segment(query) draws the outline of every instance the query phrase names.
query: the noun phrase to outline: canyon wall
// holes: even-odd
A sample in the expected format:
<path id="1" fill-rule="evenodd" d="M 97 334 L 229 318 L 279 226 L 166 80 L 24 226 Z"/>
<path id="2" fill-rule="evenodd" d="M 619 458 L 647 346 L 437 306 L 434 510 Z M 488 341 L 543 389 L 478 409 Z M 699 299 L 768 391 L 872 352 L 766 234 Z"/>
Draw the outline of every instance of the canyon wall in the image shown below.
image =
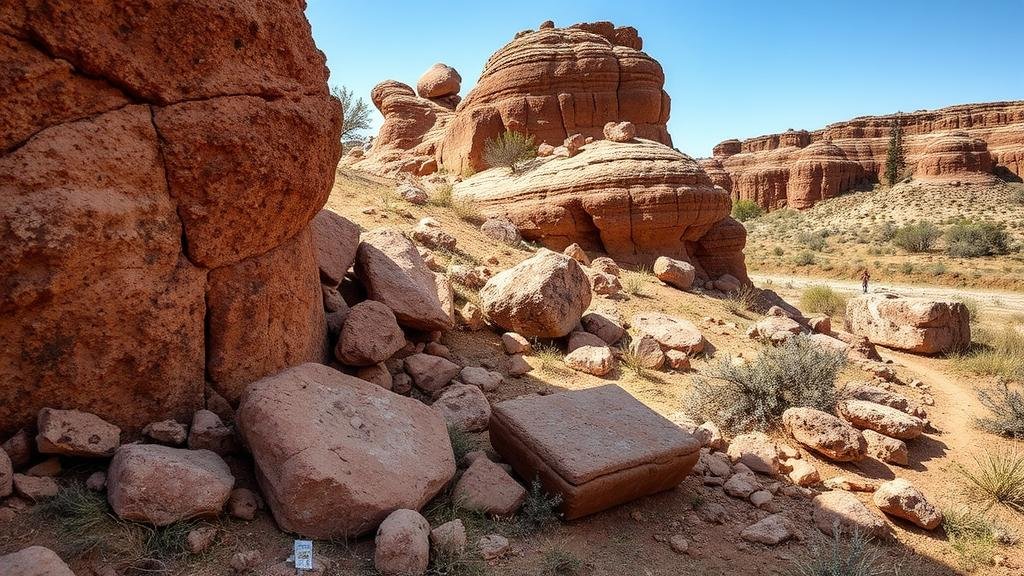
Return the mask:
<path id="1" fill-rule="evenodd" d="M 1024 175 L 1024 101 L 961 105 L 930 111 L 863 117 L 833 124 L 816 131 L 795 130 L 743 140 L 726 140 L 715 146 L 712 157 L 700 160 L 701 165 L 717 184 L 730 191 L 733 199 L 751 199 L 768 210 L 786 206 L 801 209 L 860 185 L 883 181 L 891 126 L 898 120 L 903 128 L 908 174 L 916 179 L 979 182 L 993 182 L 997 176 L 1018 178 Z"/>

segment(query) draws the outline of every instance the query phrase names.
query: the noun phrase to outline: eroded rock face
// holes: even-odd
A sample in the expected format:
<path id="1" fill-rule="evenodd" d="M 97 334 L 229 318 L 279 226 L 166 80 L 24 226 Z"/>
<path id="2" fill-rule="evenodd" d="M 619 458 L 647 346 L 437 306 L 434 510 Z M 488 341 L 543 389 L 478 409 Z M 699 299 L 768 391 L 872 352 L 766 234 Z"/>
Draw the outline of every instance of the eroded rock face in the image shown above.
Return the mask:
<path id="1" fill-rule="evenodd" d="M 258 482 L 278 524 L 284 530 L 315 538 L 354 537 L 374 530 L 395 508 L 419 509 L 446 485 L 455 473 L 455 462 L 442 415 L 419 401 L 394 394 L 378 386 L 315 363 L 294 367 L 249 385 L 240 404 L 237 421 L 240 431 L 254 458 Z"/>
<path id="2" fill-rule="evenodd" d="M 245 0 L 229 4 L 192 0 L 171 4 L 131 1 L 117 5 L 29 0 L 0 7 L 4 33 L 0 45 L 0 85 L 0 269 L 0 380 L 0 436 L 28 423 L 42 406 L 82 409 L 131 431 L 164 417 L 186 420 L 201 403 L 207 357 L 206 325 L 208 314 L 223 313 L 218 302 L 207 298 L 209 275 L 262 257 L 301 234 L 328 196 L 339 154 L 340 105 L 328 95 L 323 55 L 316 50 L 302 8 L 294 2 Z M 239 352 L 263 358 L 284 347 L 272 328 L 251 325 L 255 349 Z M 303 278 L 311 255 L 293 259 L 281 273 Z M 285 365 L 271 360 L 249 374 L 257 377 Z M 239 281 L 260 282 L 236 270 L 231 273 Z M 302 308 L 302 291 L 291 297 Z M 295 330 L 315 327 L 304 321 Z"/>
<path id="3" fill-rule="evenodd" d="M 743 140 L 727 140 L 714 147 L 713 158 L 702 161 L 702 165 L 716 183 L 732 193 L 732 198 L 753 200 L 767 210 L 782 207 L 805 208 L 866 182 L 883 180 L 891 125 L 897 120 L 901 123 L 909 172 L 918 180 L 955 180 L 984 183 L 991 182 L 997 169 L 1004 169 L 1019 176 L 1024 173 L 1024 101 L 958 105 L 936 110 L 885 116 L 870 116 L 832 124 L 815 132 L 793 131 Z"/>
<path id="4" fill-rule="evenodd" d="M 921 298 L 907 298 L 884 295 L 866 295 L 848 300 L 845 320 L 847 329 L 855 334 L 867 337 L 871 343 L 923 354 L 934 354 L 964 349 L 970 342 L 971 335 L 969 313 L 964 303 L 949 301 L 938 301 Z"/>
<path id="5" fill-rule="evenodd" d="M 506 216 L 516 224 L 525 239 L 539 242 L 559 252 L 574 242 L 585 249 L 605 252 L 617 261 L 650 265 L 661 255 L 691 263 L 700 279 L 713 279 L 727 273 L 746 281 L 742 252 L 747 237 L 744 227 L 730 218 L 731 202 L 726 192 L 716 186 L 691 158 L 657 142 L 646 140 L 623 143 L 600 140 L 584 146 L 576 156 L 540 158 L 530 170 L 512 177 L 503 169 L 488 170 L 456 184 L 453 193 L 460 200 L 474 202 L 485 214 Z"/>
<path id="6" fill-rule="evenodd" d="M 626 27 L 617 28 L 608 21 L 563 28 L 550 28 L 533 31 L 516 38 L 491 56 L 475 86 L 459 107 L 458 116 L 438 146 L 438 159 L 451 172 L 478 171 L 486 168 L 482 158 L 484 142 L 509 129 L 534 136 L 536 142 L 559 146 L 569 136 L 576 134 L 602 139 L 607 122 L 630 121 L 637 136 L 672 145 L 666 128 L 671 102 L 663 88 L 664 76 L 660 63 L 641 51 L 642 43 L 635 29 Z"/>

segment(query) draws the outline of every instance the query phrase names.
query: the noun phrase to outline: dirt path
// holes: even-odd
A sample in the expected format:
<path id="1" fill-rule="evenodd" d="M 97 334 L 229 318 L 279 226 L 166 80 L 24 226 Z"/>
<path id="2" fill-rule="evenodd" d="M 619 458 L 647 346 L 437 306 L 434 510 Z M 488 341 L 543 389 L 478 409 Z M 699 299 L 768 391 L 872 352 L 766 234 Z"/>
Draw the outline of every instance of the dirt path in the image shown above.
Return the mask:
<path id="1" fill-rule="evenodd" d="M 945 299 L 967 297 L 977 300 L 984 308 L 1014 312 L 1024 311 L 1024 292 L 1013 292 L 926 285 L 911 285 L 880 282 L 870 284 L 870 292 L 875 293 L 889 292 L 907 296 Z M 811 285 L 824 285 L 846 294 L 861 294 L 861 286 L 859 281 L 754 273 L 749 276 L 760 288 L 770 288 L 777 291 L 793 290 L 798 291 Z"/>

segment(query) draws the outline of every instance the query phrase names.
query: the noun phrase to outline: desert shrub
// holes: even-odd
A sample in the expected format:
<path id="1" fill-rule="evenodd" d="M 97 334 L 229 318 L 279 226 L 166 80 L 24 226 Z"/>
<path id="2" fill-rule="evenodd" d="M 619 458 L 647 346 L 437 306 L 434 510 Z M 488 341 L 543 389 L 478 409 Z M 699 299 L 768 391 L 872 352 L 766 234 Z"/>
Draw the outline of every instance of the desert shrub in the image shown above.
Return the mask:
<path id="1" fill-rule="evenodd" d="M 943 510 L 943 528 L 952 549 L 956 555 L 961 568 L 966 571 L 973 571 L 990 560 L 998 541 L 998 529 L 983 515 L 968 507 L 961 506 L 954 508 Z"/>
<path id="2" fill-rule="evenodd" d="M 812 232 L 801 232 L 798 238 L 799 242 L 811 250 L 817 252 L 822 251 L 825 247 L 827 234 L 823 230 L 819 230 Z"/>
<path id="3" fill-rule="evenodd" d="M 842 315 L 845 311 L 846 303 L 846 299 L 828 286 L 818 285 L 806 288 L 802 293 L 800 299 L 800 307 L 803 311 L 808 312 L 825 314 L 829 316 L 837 316 Z"/>
<path id="4" fill-rule="evenodd" d="M 773 254 L 776 256 L 782 256 L 786 253 L 782 247 L 777 246 L 773 248 Z"/>
<path id="5" fill-rule="evenodd" d="M 554 345 L 538 342 L 533 342 L 534 356 L 538 361 L 538 367 L 541 372 L 550 374 L 562 372 L 566 370 L 564 363 L 564 356 L 559 348 Z"/>
<path id="6" fill-rule="evenodd" d="M 533 136 L 510 130 L 503 133 L 494 139 L 486 142 L 483 154 L 483 160 L 490 167 L 506 167 L 514 174 L 522 163 L 536 157 L 536 147 Z"/>
<path id="7" fill-rule="evenodd" d="M 562 496 L 557 494 L 553 495 L 546 492 L 539 479 L 535 478 L 531 484 L 525 500 L 518 513 L 517 519 L 520 528 L 528 533 L 537 532 L 552 523 L 557 521 L 561 515 L 558 509 L 562 502 Z"/>
<path id="8" fill-rule="evenodd" d="M 872 544 L 869 538 L 856 531 L 846 536 L 836 524 L 830 539 L 815 531 L 810 541 L 808 558 L 795 561 L 793 568 L 789 573 L 799 576 L 881 576 L 885 574 L 898 574 L 898 567 L 886 566 L 887 561 L 883 556 Z"/>
<path id="9" fill-rule="evenodd" d="M 445 182 L 434 188 L 430 194 L 429 193 L 428 203 L 434 206 L 443 207 L 451 207 L 453 202 L 453 188 L 452 184 Z"/>
<path id="10" fill-rule="evenodd" d="M 476 225 L 482 224 L 486 219 L 473 202 L 462 200 L 453 200 L 450 207 L 457 217 L 466 222 Z"/>
<path id="11" fill-rule="evenodd" d="M 87 489 L 82 483 L 74 483 L 63 488 L 55 497 L 48 500 L 39 507 L 39 512 L 58 526 L 61 551 L 73 557 L 96 552 L 123 563 L 154 563 L 162 565 L 161 560 L 181 558 L 188 554 L 186 536 L 198 524 L 191 521 L 177 522 L 166 526 L 154 527 L 121 520 L 111 511 L 106 500 L 102 495 Z"/>
<path id="12" fill-rule="evenodd" d="M 926 272 L 933 276 L 940 276 L 946 273 L 947 270 L 944 264 L 940 262 L 936 262 L 928 265 L 925 268 Z"/>
<path id="13" fill-rule="evenodd" d="M 631 344 L 631 340 L 627 335 L 619 344 L 619 352 L 618 357 L 620 365 L 626 370 L 632 373 L 638 380 L 648 380 L 652 379 L 649 371 L 643 364 L 639 356 L 633 350 Z"/>
<path id="14" fill-rule="evenodd" d="M 930 221 L 924 220 L 919 222 L 907 225 L 896 229 L 892 237 L 891 242 L 898 247 L 909 252 L 927 252 L 932 248 L 941 235 L 941 231 Z"/>
<path id="15" fill-rule="evenodd" d="M 1015 449 L 1000 451 L 989 451 L 973 457 L 974 463 L 970 468 L 955 462 L 954 467 L 965 489 L 964 493 L 969 502 L 988 510 L 994 506 L 999 505 L 1024 514 L 1024 457 Z"/>
<path id="16" fill-rule="evenodd" d="M 686 412 L 701 421 L 712 420 L 729 431 L 738 432 L 752 429 L 765 430 L 776 428 L 782 413 L 788 408 L 796 406 L 807 406 L 830 412 L 834 409 L 838 393 L 835 384 L 838 375 L 845 363 L 844 355 L 821 347 L 807 337 L 797 336 L 776 347 L 765 347 L 754 361 L 740 364 L 727 357 L 709 371 L 709 378 L 697 378 L 683 400 Z"/>
<path id="17" fill-rule="evenodd" d="M 621 284 L 625 292 L 633 296 L 642 297 L 648 297 L 649 293 L 647 289 L 650 283 L 650 280 L 653 273 L 649 268 L 641 267 L 634 271 L 623 271 L 620 278 Z"/>
<path id="18" fill-rule="evenodd" d="M 1011 380 L 1024 381 L 1024 335 L 1017 324 L 1008 323 L 998 330 L 976 329 L 974 333 L 974 342 L 969 349 L 952 357 L 954 367 L 960 371 L 988 376 L 997 376 Z"/>
<path id="19" fill-rule="evenodd" d="M 871 235 L 873 240 L 880 242 L 890 242 L 894 237 L 897 231 L 897 227 L 890 221 L 886 220 L 881 223 L 874 226 Z"/>
<path id="20" fill-rule="evenodd" d="M 902 262 L 899 266 L 899 271 L 904 274 L 908 275 L 912 274 L 915 270 L 915 266 L 910 262 Z"/>
<path id="21" fill-rule="evenodd" d="M 756 218 L 764 214 L 764 210 L 755 202 L 750 200 L 741 199 L 734 202 L 731 213 L 732 217 L 741 222 Z"/>
<path id="22" fill-rule="evenodd" d="M 961 222 L 953 225 L 946 231 L 945 236 L 947 251 L 951 256 L 967 258 L 1005 254 L 1010 251 L 1010 239 L 1006 230 L 999 224 L 992 222 L 986 221 L 982 222 Z"/>
<path id="23" fill-rule="evenodd" d="M 471 451 L 476 449 L 475 443 L 472 437 L 466 432 L 455 426 L 448 425 L 447 429 L 454 456 L 456 463 L 461 462 L 465 455 Z"/>
<path id="24" fill-rule="evenodd" d="M 583 567 L 583 562 L 577 557 L 571 553 L 559 548 L 551 548 L 544 552 L 542 576 L 575 576 L 580 573 Z"/>
<path id="25" fill-rule="evenodd" d="M 1011 197 L 1011 202 L 1018 205 L 1024 205 L 1024 188 L 1020 187 L 1016 187 L 1016 189 L 1012 192 Z"/>
<path id="26" fill-rule="evenodd" d="M 1019 390 L 1011 389 L 1008 382 L 1002 380 L 987 388 L 981 388 L 976 392 L 980 402 L 990 411 L 991 415 L 977 419 L 977 425 L 984 430 L 994 433 L 1015 438 L 1024 438 L 1024 394 Z"/>
<path id="27" fill-rule="evenodd" d="M 795 256 L 794 263 L 798 266 L 805 266 L 812 265 L 817 261 L 813 253 L 807 250 L 803 250 Z"/>
<path id="28" fill-rule="evenodd" d="M 728 294 L 724 302 L 727 310 L 733 314 L 740 316 L 745 312 L 757 309 L 761 304 L 761 295 L 759 290 L 751 284 L 742 284 L 738 289 Z"/>

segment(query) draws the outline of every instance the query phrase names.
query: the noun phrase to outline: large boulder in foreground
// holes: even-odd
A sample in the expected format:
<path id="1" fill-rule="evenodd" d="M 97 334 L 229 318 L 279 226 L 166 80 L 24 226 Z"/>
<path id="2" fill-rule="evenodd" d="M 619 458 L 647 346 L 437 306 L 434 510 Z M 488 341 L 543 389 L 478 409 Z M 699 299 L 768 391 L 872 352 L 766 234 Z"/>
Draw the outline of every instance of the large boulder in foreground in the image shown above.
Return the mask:
<path id="1" fill-rule="evenodd" d="M 571 332 L 579 322 L 583 312 L 589 307 L 592 296 L 589 281 L 581 266 L 570 257 L 541 248 L 537 254 L 515 266 L 490 278 L 480 292 L 481 304 L 485 313 L 492 322 L 505 329 L 529 337 L 552 338 L 565 336 Z"/>
<path id="2" fill-rule="evenodd" d="M 362 235 L 356 258 L 355 272 L 365 286 L 370 299 L 383 303 L 391 309 L 402 326 L 424 331 L 447 330 L 452 328 L 453 321 L 438 295 L 438 288 L 434 273 L 430 271 L 414 244 L 399 231 L 392 229 L 376 229 Z"/>
<path id="3" fill-rule="evenodd" d="M 223 458 L 208 450 L 188 450 L 153 444 L 129 444 L 119 448 L 115 454 L 107 473 L 107 497 L 112 509 L 122 519 L 163 526 L 195 517 L 215 517 L 220 513 L 234 485 L 234 478 Z"/>
<path id="4" fill-rule="evenodd" d="M 455 464 L 445 422 L 436 411 L 414 399 L 404 397 L 322 365 L 310 363 L 297 366 L 248 385 L 239 408 L 237 425 L 255 460 L 257 478 L 276 521 L 283 530 L 314 538 L 342 538 L 358 536 L 373 531 L 392 511 L 404 508 L 418 510 L 439 492 L 455 474 Z"/>
<path id="5" fill-rule="evenodd" d="M 680 427 L 658 414 L 615 384 L 542 396 L 524 396 L 495 404 L 489 429 L 491 444 L 514 469 L 520 478 L 538 478 L 547 492 L 563 496 L 561 509 L 566 519 L 574 519 L 601 511 L 638 498 L 674 487 L 689 473 L 699 458 L 700 443 Z"/>
<path id="6" fill-rule="evenodd" d="M 970 344 L 971 336 L 969 312 L 963 302 L 937 301 L 924 298 L 906 298 L 887 295 L 866 295 L 848 300 L 845 319 L 847 329 L 855 334 L 867 337 L 874 344 L 924 354 L 936 354 L 963 349 Z"/>
<path id="7" fill-rule="evenodd" d="M 0 574 L 7 576 L 75 576 L 71 570 L 56 553 L 49 549 L 41 546 L 32 546 L 0 557 Z"/>

